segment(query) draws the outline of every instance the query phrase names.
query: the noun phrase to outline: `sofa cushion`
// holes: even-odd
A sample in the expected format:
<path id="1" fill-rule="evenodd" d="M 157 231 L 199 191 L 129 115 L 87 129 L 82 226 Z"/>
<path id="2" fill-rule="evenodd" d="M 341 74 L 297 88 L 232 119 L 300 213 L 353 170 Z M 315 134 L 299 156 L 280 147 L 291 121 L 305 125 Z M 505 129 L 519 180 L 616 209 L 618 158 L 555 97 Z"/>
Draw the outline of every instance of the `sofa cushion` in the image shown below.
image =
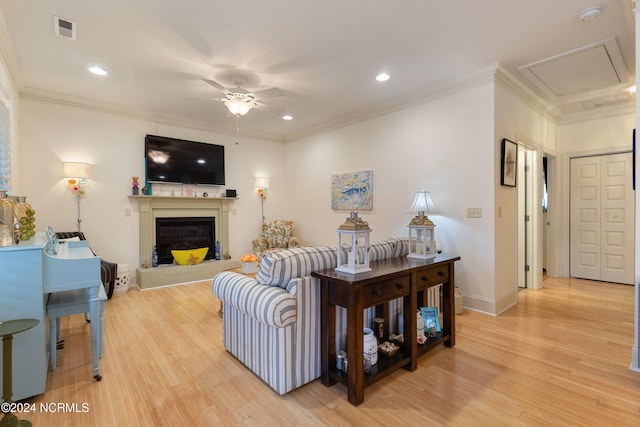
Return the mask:
<path id="1" fill-rule="evenodd" d="M 259 283 L 274 286 L 285 288 L 292 278 L 309 276 L 312 272 L 335 268 L 337 264 L 336 255 L 336 246 L 318 246 L 316 247 L 299 247 L 265 254 L 260 263 L 256 279 Z"/>
<path id="2" fill-rule="evenodd" d="M 391 243 L 394 247 L 394 252 L 393 257 L 397 257 L 406 256 L 409 252 L 409 242 L 407 237 L 391 237 L 384 240 L 387 243 Z"/>
<path id="3" fill-rule="evenodd" d="M 391 258 L 394 256 L 395 249 L 393 244 L 389 242 L 378 242 L 370 245 L 369 250 L 369 261 L 373 261 Z"/>

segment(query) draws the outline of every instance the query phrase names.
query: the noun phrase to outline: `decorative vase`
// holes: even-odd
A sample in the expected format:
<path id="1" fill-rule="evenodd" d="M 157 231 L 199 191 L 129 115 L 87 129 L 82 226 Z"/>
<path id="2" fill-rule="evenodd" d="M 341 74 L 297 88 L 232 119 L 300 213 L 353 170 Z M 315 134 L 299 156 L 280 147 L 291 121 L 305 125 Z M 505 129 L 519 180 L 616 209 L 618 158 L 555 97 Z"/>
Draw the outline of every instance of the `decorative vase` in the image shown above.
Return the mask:
<path id="1" fill-rule="evenodd" d="M 368 328 L 364 328 L 363 341 L 363 350 L 365 359 L 369 358 L 371 366 L 376 365 L 378 358 L 378 342 L 376 337 L 372 329 Z"/>
<path id="2" fill-rule="evenodd" d="M 5 190 L 0 190 L 0 247 L 7 246 L 15 245 L 14 233 L 15 227 L 15 204 L 12 199 L 7 198 Z"/>
<path id="3" fill-rule="evenodd" d="M 424 332 L 425 328 L 424 320 L 420 312 L 421 311 L 417 311 L 417 341 L 419 344 L 423 344 L 427 339 Z"/>
<path id="4" fill-rule="evenodd" d="M 258 262 L 242 262 L 242 273 L 245 274 L 252 274 L 257 273 L 258 267 Z"/>

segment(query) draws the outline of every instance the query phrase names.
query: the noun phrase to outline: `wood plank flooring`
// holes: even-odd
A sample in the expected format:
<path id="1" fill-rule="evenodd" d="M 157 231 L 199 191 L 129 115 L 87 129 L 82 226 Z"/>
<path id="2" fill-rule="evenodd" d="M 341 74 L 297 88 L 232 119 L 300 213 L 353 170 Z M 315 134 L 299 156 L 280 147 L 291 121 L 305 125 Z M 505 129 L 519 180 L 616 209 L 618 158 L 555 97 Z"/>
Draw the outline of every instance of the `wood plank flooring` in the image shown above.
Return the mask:
<path id="1" fill-rule="evenodd" d="M 421 358 L 416 372 L 401 370 L 365 390 L 365 402 L 356 408 L 347 402 L 345 387 L 339 384 L 328 389 L 317 380 L 280 397 L 223 349 L 219 301 L 213 296 L 209 282 L 140 291 L 134 288 L 107 301 L 105 309 L 105 341 L 101 383 L 92 379 L 88 326 L 81 315 L 64 318 L 61 326 L 66 348 L 58 351 L 57 370 L 48 373 L 46 393 L 25 401 L 35 405 L 35 411 L 16 414 L 32 421 L 34 426 L 276 426 L 640 426 L 640 374 L 629 370 L 633 333 L 633 287 L 572 279 L 546 279 L 543 290 L 521 290 L 518 305 L 497 317 L 468 311 L 456 317 L 456 346 L 452 349 L 442 347 Z M 39 404 L 52 410 L 45 412 Z"/>

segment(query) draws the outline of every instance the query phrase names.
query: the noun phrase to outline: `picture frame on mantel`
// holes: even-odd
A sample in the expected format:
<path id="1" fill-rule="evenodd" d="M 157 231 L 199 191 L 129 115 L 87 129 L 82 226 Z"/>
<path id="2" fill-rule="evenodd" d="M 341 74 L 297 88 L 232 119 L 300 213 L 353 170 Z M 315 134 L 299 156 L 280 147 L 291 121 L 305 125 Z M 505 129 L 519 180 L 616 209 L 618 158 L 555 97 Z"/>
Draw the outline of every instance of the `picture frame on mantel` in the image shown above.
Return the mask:
<path id="1" fill-rule="evenodd" d="M 502 140 L 501 159 L 501 185 L 511 187 L 516 187 L 517 169 L 517 144 L 505 138 Z"/>

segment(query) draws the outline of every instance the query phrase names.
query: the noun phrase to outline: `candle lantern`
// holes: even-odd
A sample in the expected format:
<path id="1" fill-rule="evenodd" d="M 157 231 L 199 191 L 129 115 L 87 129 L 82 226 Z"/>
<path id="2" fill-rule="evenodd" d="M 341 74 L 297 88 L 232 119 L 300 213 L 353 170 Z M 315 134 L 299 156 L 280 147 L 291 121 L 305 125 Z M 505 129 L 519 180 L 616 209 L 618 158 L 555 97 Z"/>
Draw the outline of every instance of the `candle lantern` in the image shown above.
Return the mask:
<path id="1" fill-rule="evenodd" d="M 336 271 L 353 274 L 356 274 L 370 271 L 369 262 L 370 229 L 368 223 L 357 216 L 357 212 L 351 212 L 351 214 L 341 226 L 337 229 L 338 237 L 337 264 Z"/>

